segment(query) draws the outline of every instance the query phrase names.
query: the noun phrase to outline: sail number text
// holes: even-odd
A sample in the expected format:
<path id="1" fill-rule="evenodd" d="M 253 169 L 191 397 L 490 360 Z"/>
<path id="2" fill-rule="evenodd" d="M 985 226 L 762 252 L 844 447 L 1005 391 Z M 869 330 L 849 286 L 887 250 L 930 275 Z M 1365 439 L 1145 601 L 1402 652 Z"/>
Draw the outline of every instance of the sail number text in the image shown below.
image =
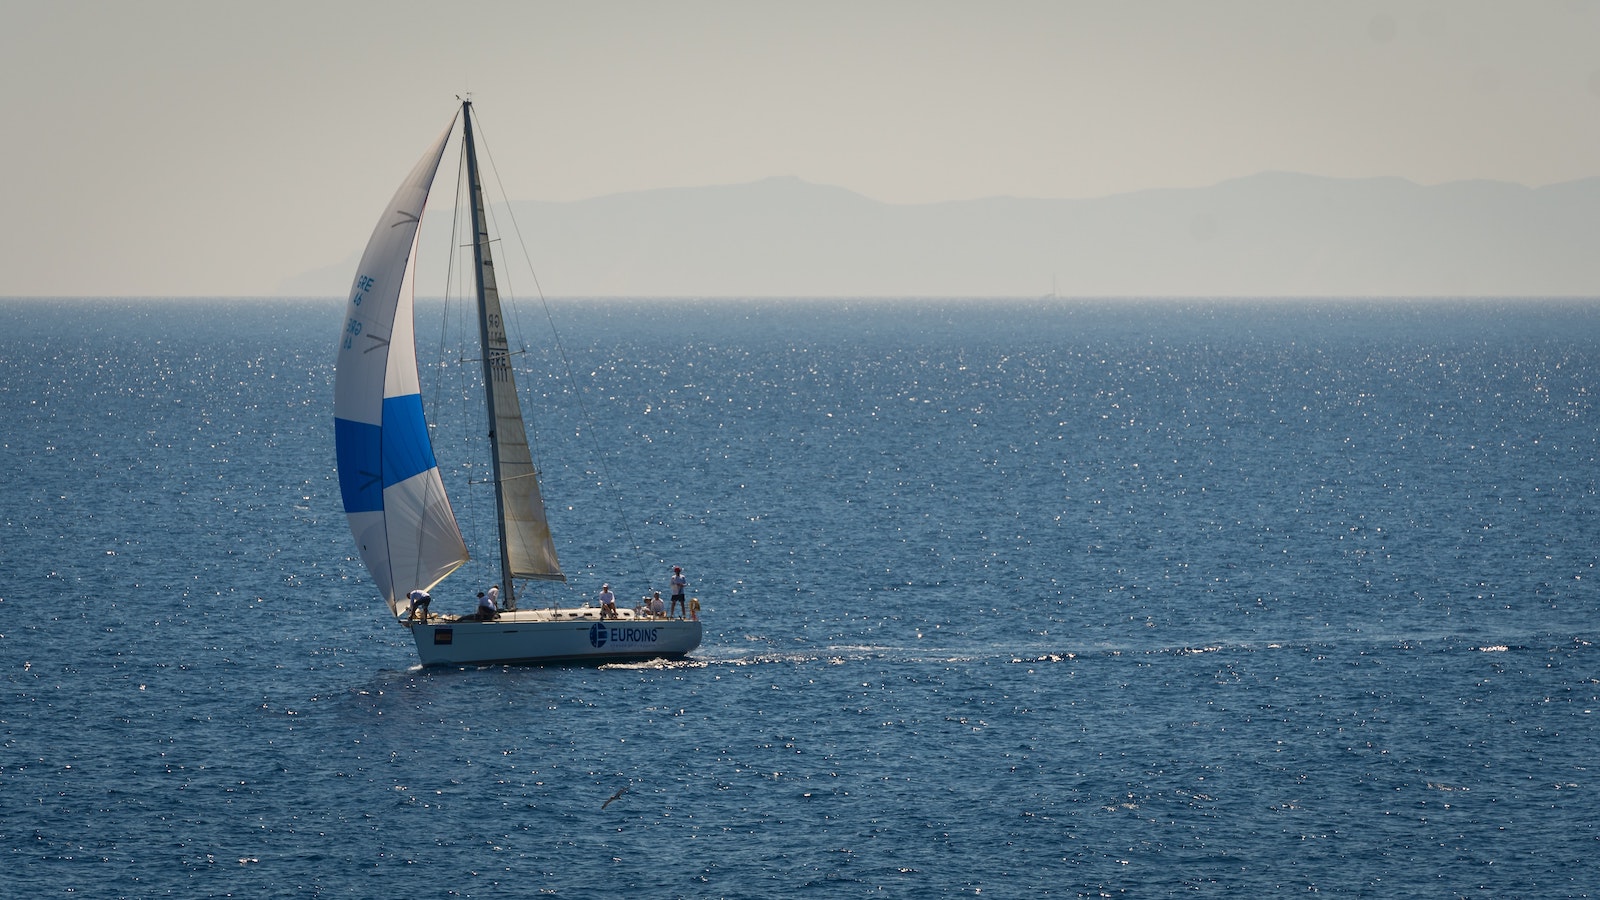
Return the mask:
<path id="1" fill-rule="evenodd" d="M 371 276 L 359 275 L 356 280 L 350 302 L 352 307 L 360 307 L 365 298 L 365 294 L 375 285 L 375 281 Z M 343 345 L 344 349 L 350 349 L 353 345 L 353 339 L 361 333 L 363 326 L 359 319 L 353 317 L 348 320 Z"/>

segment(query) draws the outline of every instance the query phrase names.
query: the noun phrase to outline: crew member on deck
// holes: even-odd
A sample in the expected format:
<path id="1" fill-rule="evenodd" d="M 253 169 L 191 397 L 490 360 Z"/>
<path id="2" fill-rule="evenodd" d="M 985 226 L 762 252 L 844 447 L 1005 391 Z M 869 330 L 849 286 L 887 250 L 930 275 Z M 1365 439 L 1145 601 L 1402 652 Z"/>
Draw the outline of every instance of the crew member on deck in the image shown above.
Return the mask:
<path id="1" fill-rule="evenodd" d="M 609 583 L 604 583 L 598 596 L 600 608 L 600 618 L 605 619 L 609 618 L 614 619 L 618 617 L 615 603 L 615 597 L 610 588 Z"/>
<path id="2" fill-rule="evenodd" d="M 687 606 L 684 595 L 688 580 L 682 574 L 682 568 L 674 565 L 673 569 L 674 575 L 670 578 L 671 596 L 671 608 L 672 613 L 687 614 Z"/>
<path id="3" fill-rule="evenodd" d="M 432 597 L 427 591 L 417 589 L 409 593 L 407 597 L 411 602 L 409 613 L 410 620 L 414 622 L 419 620 L 425 623 L 429 614 Z"/>
<path id="4" fill-rule="evenodd" d="M 477 618 L 484 622 L 492 621 L 498 617 L 498 611 L 494 601 L 491 595 L 480 592 L 478 596 Z"/>

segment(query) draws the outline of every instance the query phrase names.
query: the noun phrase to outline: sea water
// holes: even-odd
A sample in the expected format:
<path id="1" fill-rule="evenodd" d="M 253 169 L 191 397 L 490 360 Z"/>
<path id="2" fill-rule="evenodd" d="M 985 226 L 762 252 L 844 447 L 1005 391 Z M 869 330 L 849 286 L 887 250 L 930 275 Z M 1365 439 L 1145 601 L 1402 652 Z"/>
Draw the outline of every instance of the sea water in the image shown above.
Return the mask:
<path id="1" fill-rule="evenodd" d="M 355 556 L 333 473 L 331 386 L 341 301 L 14 301 L 0 302 L 0 525 L 0 896 L 717 897 L 1284 895 L 1578 897 L 1599 893 L 1600 582 L 1600 304 L 1584 301 L 565 301 L 548 305 L 560 342 L 513 335 L 548 506 L 569 583 L 529 587 L 523 605 L 582 604 L 609 580 L 628 603 L 683 566 L 703 609 L 706 642 L 688 661 L 640 665 L 423 671 Z M 435 445 L 477 560 L 493 558 L 493 517 L 472 510 L 484 486 L 441 420 Z M 436 611 L 467 612 L 495 575 L 478 560 L 436 589 Z M 453 407 L 476 363 L 463 356 L 424 373 L 426 402 Z"/>

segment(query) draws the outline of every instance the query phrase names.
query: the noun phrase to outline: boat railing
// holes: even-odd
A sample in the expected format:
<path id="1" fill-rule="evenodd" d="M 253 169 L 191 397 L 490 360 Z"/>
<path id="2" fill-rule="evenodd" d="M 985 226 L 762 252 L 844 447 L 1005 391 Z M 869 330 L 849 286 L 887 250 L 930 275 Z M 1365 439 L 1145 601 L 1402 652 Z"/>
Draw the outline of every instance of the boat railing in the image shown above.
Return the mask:
<path id="1" fill-rule="evenodd" d="M 584 606 L 568 608 L 545 608 L 510 610 L 501 611 L 496 618 L 488 621 L 501 622 L 577 621 L 692 621 L 684 614 L 672 615 L 664 614 L 657 616 L 647 612 L 641 613 L 633 609 L 619 609 L 614 616 L 602 617 L 598 607 Z M 454 624 L 481 622 L 474 614 L 456 615 L 445 613 L 431 613 L 424 619 L 419 621 L 423 624 Z M 403 624 L 411 624 L 409 619 L 403 617 L 399 620 Z"/>

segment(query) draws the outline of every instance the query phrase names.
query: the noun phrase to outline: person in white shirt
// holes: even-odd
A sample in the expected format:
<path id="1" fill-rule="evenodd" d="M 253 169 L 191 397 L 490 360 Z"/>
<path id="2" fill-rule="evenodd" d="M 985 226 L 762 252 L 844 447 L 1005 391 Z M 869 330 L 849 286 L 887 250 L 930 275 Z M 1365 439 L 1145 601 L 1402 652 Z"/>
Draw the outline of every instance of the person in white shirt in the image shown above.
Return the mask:
<path id="1" fill-rule="evenodd" d="M 409 613 L 409 620 L 426 622 L 432 598 L 428 592 L 418 589 L 409 593 L 407 597 L 411 602 Z"/>
<path id="2" fill-rule="evenodd" d="M 670 578 L 671 596 L 671 612 L 687 615 L 687 605 L 684 596 L 688 580 L 682 575 L 682 568 L 674 565 L 673 569 L 674 575 Z"/>
<path id="3" fill-rule="evenodd" d="M 598 596 L 600 608 L 600 615 L 601 619 L 612 618 L 617 618 L 617 612 L 615 604 L 615 597 L 607 582 L 602 588 Z"/>

